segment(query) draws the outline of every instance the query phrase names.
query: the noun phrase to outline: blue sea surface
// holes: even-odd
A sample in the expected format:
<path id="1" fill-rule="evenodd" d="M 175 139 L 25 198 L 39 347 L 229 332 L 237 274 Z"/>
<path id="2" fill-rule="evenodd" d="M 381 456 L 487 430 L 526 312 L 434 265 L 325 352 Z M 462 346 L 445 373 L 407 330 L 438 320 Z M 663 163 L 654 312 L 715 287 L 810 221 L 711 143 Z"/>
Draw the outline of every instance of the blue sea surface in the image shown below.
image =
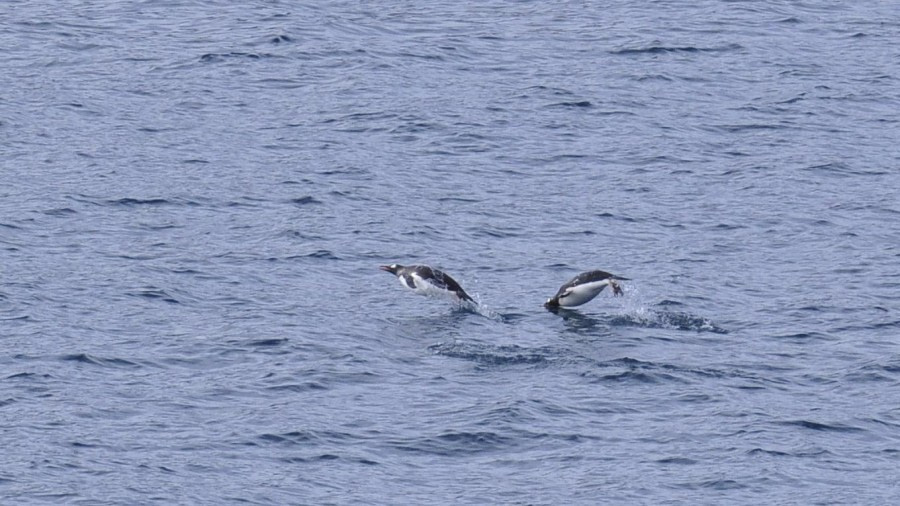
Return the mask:
<path id="1" fill-rule="evenodd" d="M 895 2 L 724 1 L 578 2 L 446 2 L 142 1 L 76 2 L 7 0 L 0 10 L 0 504 L 132 505 L 137 504 L 520 504 L 898 504 L 900 500 L 900 6 Z M 448 272 L 480 303 L 474 311 L 413 294 L 377 266 L 391 263 L 432 265 Z M 629 278 L 619 299 L 607 291 L 585 306 L 552 314 L 541 305 L 578 272 L 599 268 Z"/>

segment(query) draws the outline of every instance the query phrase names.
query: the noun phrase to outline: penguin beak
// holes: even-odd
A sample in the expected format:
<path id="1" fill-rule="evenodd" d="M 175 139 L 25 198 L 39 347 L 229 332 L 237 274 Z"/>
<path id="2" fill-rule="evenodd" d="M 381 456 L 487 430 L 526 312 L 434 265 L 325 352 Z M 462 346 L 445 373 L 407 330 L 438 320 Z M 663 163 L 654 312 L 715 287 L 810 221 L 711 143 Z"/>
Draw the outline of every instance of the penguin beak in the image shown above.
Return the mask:
<path id="1" fill-rule="evenodd" d="M 380 271 L 381 270 L 393 273 L 393 272 L 390 266 L 386 265 L 383 265 L 379 266 Z"/>

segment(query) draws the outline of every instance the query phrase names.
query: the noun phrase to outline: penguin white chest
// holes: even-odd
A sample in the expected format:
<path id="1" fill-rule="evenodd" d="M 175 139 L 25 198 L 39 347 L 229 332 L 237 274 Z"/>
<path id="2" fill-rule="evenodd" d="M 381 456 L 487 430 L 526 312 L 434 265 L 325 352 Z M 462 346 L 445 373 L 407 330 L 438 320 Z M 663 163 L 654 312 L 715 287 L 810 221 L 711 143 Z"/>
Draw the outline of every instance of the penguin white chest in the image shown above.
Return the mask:
<path id="1" fill-rule="evenodd" d="M 429 280 L 422 277 L 416 273 L 412 273 L 407 276 L 409 276 L 409 283 L 405 280 L 401 279 L 401 283 L 408 288 L 411 288 L 415 293 L 430 297 L 457 299 L 459 297 L 453 292 L 434 284 Z"/>
<path id="2" fill-rule="evenodd" d="M 584 283 L 568 288 L 559 298 L 559 305 L 566 307 L 578 306 L 588 302 L 594 298 L 609 284 L 609 280 L 601 280 L 592 282 Z"/>

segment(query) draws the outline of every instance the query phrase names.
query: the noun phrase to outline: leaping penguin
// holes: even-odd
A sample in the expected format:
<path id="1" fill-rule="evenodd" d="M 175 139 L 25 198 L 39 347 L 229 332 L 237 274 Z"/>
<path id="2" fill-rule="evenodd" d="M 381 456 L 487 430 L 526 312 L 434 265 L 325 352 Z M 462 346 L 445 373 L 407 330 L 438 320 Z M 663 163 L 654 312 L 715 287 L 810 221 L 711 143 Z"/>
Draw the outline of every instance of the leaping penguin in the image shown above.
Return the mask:
<path id="1" fill-rule="evenodd" d="M 568 282 L 561 286 L 555 296 L 547 300 L 544 306 L 549 309 L 578 306 L 588 302 L 594 298 L 608 285 L 612 288 L 614 296 L 621 296 L 624 292 L 617 281 L 629 280 L 629 278 L 620 277 L 601 270 L 596 270 L 581 273 Z"/>
<path id="2" fill-rule="evenodd" d="M 458 303 L 468 302 L 476 303 L 451 276 L 441 271 L 426 265 L 415 265 L 405 266 L 397 264 L 381 265 L 379 269 L 395 274 L 403 285 L 418 294 L 428 296 L 434 296 L 448 298 Z"/>

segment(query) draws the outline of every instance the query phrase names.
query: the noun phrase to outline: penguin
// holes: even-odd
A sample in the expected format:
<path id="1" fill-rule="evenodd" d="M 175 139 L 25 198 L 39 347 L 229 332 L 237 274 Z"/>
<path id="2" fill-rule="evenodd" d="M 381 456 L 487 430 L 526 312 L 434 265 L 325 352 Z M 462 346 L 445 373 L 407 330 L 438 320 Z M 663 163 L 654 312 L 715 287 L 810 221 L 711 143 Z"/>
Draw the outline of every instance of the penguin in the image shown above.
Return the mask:
<path id="1" fill-rule="evenodd" d="M 405 266 L 397 264 L 379 266 L 380 269 L 393 274 L 397 276 L 402 285 L 421 295 L 448 298 L 460 304 L 467 302 L 476 303 L 451 276 L 435 268 L 425 265 L 413 265 Z"/>
<path id="2" fill-rule="evenodd" d="M 607 285 L 612 288 L 614 296 L 621 296 L 624 292 L 617 281 L 629 280 L 629 278 L 620 277 L 601 270 L 595 270 L 581 273 L 568 282 L 562 285 L 554 297 L 547 300 L 544 306 L 549 309 L 579 306 L 588 302 L 597 296 Z"/>

